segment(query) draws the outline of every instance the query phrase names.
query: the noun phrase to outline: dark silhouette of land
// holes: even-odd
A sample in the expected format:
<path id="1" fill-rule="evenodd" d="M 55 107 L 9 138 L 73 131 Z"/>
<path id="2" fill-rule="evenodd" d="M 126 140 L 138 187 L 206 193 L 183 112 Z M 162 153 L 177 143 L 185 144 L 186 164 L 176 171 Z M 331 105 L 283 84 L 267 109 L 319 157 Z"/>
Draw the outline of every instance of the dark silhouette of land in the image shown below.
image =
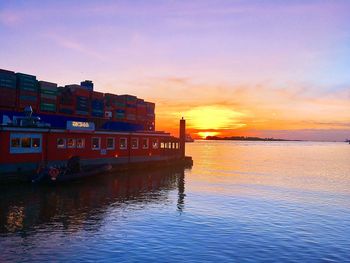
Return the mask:
<path id="1" fill-rule="evenodd" d="M 303 141 L 301 140 L 292 140 L 282 139 L 268 138 L 252 137 L 238 136 L 224 137 L 212 136 L 208 136 L 207 135 L 206 140 L 231 140 L 248 141 Z"/>

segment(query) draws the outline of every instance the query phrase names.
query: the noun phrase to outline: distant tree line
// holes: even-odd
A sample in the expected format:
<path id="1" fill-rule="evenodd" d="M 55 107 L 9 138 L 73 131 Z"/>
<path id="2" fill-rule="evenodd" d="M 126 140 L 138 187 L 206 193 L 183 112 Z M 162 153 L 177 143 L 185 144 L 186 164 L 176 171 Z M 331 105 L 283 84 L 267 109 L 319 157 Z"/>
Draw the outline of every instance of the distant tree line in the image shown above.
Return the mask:
<path id="1" fill-rule="evenodd" d="M 284 139 L 266 138 L 255 137 L 237 136 L 224 137 L 212 136 L 208 136 L 207 135 L 206 140 L 231 140 L 248 141 L 301 141 L 299 140 L 288 140 Z"/>

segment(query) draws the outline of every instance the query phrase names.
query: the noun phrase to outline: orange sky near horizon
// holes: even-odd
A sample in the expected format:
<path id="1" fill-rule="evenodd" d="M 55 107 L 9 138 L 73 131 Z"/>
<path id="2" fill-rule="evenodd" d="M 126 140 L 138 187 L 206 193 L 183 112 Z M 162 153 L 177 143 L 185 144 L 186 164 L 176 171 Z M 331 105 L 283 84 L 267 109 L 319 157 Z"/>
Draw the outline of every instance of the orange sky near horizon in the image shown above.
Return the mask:
<path id="1" fill-rule="evenodd" d="M 177 83 L 172 87 L 171 81 L 166 80 L 167 90 L 171 91 L 174 99 L 165 99 L 161 98 L 163 83 L 158 88 L 156 82 L 152 87 L 152 94 L 161 94 L 153 99 L 156 103 L 156 129 L 169 131 L 178 136 L 178 120 L 183 116 L 187 121 L 187 130 L 195 139 L 204 138 L 208 136 L 250 136 L 269 137 L 289 139 L 316 140 L 344 140 L 350 136 L 349 128 L 350 112 L 349 94 L 347 90 L 314 95 L 315 90 L 305 87 L 296 88 L 292 90 L 285 88 L 272 88 L 268 86 L 236 86 L 227 85 L 213 86 L 199 85 L 193 86 L 185 80 L 181 89 L 176 89 Z M 187 86 L 188 92 L 183 93 Z M 203 94 L 199 90 L 204 90 Z"/>

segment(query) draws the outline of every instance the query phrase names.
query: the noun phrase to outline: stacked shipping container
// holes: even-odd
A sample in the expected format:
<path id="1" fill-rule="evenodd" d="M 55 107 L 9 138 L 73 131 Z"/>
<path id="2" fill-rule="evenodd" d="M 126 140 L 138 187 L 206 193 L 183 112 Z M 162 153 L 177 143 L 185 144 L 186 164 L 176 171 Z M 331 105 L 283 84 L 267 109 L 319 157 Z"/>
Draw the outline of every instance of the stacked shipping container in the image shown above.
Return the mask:
<path id="1" fill-rule="evenodd" d="M 104 112 L 104 94 L 99 92 L 92 92 L 91 97 L 91 115 L 92 117 L 96 117 L 103 118 L 105 113 Z"/>
<path id="2" fill-rule="evenodd" d="M 88 80 L 84 80 L 86 81 L 82 81 L 80 85 L 86 89 L 92 92 L 93 90 L 94 85 L 92 81 Z"/>
<path id="3" fill-rule="evenodd" d="M 73 96 L 74 101 L 73 102 L 75 105 L 75 114 L 80 116 L 84 116 L 85 117 L 90 115 L 90 91 L 83 87 L 79 85 L 74 84 L 72 85 L 66 85 L 65 87 L 70 89 Z"/>
<path id="4" fill-rule="evenodd" d="M 58 99 L 59 103 L 58 105 L 59 109 L 59 113 L 69 115 L 73 115 L 75 109 L 74 100 L 72 92 L 70 88 L 62 87 L 61 86 L 58 90 Z"/>
<path id="5" fill-rule="evenodd" d="M 19 110 L 23 110 L 26 106 L 30 105 L 35 110 L 37 109 L 38 103 L 38 83 L 36 79 L 36 76 L 20 73 L 16 73 L 17 80 L 18 100 L 18 106 Z"/>
<path id="6" fill-rule="evenodd" d="M 105 117 L 108 119 L 112 119 L 113 117 L 113 111 L 114 107 L 113 107 L 115 99 L 116 96 L 117 98 L 117 95 L 107 93 L 105 94 L 104 95 L 105 113 Z"/>
<path id="7" fill-rule="evenodd" d="M 114 105 L 114 110 L 113 108 L 114 116 L 114 120 L 121 120 L 125 121 L 126 119 L 126 101 L 124 97 L 120 96 L 116 96 L 115 98 Z"/>
<path id="8" fill-rule="evenodd" d="M 145 124 L 145 130 L 155 130 L 155 104 L 150 102 L 146 102 L 147 114 L 147 116 Z"/>
<path id="9" fill-rule="evenodd" d="M 154 130 L 155 122 L 155 104 L 143 100 L 131 95 L 118 95 L 106 93 L 94 92 L 92 81 L 84 81 L 79 85 L 75 84 L 62 87 L 57 87 L 58 84 L 44 81 L 37 81 L 36 76 L 4 70 L 0 69 L 0 109 L 19 111 L 23 112 L 24 107 L 31 105 L 34 111 L 49 114 L 70 116 L 76 118 L 83 118 L 92 120 L 100 127 L 137 127 L 137 129 Z M 109 121 L 126 124 L 120 126 L 112 124 L 103 125 Z"/>
<path id="10" fill-rule="evenodd" d="M 43 81 L 39 81 L 40 95 L 40 107 L 39 107 L 41 112 L 48 112 L 55 113 L 57 110 L 57 99 L 58 91 L 57 84 L 55 83 L 47 82 Z"/>
<path id="11" fill-rule="evenodd" d="M 16 106 L 16 75 L 13 71 L 1 70 L 0 68 L 0 107 L 11 109 L 14 109 Z"/>
<path id="12" fill-rule="evenodd" d="M 145 101 L 141 99 L 137 99 L 136 111 L 137 121 L 141 123 L 145 123 L 145 122 L 147 118 L 147 107 Z"/>
<path id="13" fill-rule="evenodd" d="M 137 106 L 137 98 L 136 96 L 128 95 L 120 95 L 122 96 L 118 96 L 125 102 L 125 116 L 126 120 L 132 122 L 136 122 Z"/>
<path id="14" fill-rule="evenodd" d="M 124 97 L 113 94 L 108 93 L 104 95 L 105 107 L 106 112 L 105 116 L 107 117 L 107 116 L 111 115 L 111 118 L 115 121 L 124 121 L 126 120 L 125 109 L 126 105 Z"/>

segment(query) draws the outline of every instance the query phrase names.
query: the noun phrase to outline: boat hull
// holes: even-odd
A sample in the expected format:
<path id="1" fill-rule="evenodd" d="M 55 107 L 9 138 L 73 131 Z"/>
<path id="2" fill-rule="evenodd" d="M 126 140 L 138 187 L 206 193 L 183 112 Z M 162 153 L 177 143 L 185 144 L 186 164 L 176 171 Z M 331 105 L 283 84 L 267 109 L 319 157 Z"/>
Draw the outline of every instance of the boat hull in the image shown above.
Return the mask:
<path id="1" fill-rule="evenodd" d="M 81 160 L 81 164 L 82 170 L 92 170 L 93 172 L 84 172 L 78 175 L 69 177 L 69 175 L 61 179 L 57 180 L 58 182 L 65 181 L 75 180 L 87 177 L 101 175 L 109 171 L 140 170 L 161 167 L 175 166 L 186 167 L 191 167 L 193 164 L 192 158 L 188 157 L 182 158 L 178 156 L 177 157 L 171 156 L 149 156 L 151 157 L 135 158 L 117 158 L 93 159 Z M 5 165 L 0 165 L 0 183 L 30 183 L 38 172 L 38 163 L 22 163 L 13 165 L 9 164 Z M 56 161 L 48 163 L 48 166 L 64 166 L 68 162 Z"/>

